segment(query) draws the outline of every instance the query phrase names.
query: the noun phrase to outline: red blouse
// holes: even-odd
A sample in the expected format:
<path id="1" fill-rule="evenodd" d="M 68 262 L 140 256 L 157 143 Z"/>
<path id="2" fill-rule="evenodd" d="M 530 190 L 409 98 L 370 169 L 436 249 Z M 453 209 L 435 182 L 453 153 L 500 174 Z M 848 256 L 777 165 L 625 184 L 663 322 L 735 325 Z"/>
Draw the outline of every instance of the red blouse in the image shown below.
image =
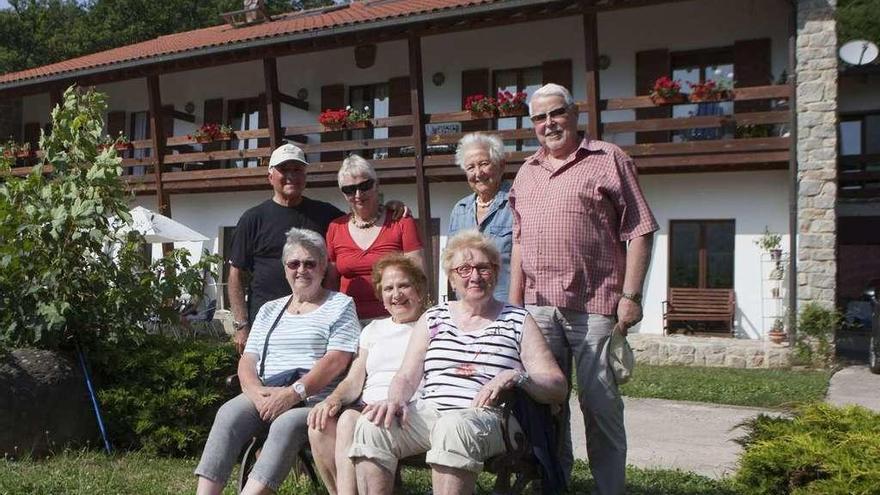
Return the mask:
<path id="1" fill-rule="evenodd" d="M 408 216 L 395 221 L 387 216 L 378 236 L 366 251 L 354 242 L 349 231 L 350 214 L 336 219 L 330 223 L 326 236 L 329 260 L 335 264 L 340 276 L 340 291 L 354 299 L 358 316 L 360 319 L 382 317 L 388 315 L 380 299 L 376 297 L 371 280 L 372 266 L 384 255 L 395 252 L 412 252 L 422 247 L 415 220 Z"/>

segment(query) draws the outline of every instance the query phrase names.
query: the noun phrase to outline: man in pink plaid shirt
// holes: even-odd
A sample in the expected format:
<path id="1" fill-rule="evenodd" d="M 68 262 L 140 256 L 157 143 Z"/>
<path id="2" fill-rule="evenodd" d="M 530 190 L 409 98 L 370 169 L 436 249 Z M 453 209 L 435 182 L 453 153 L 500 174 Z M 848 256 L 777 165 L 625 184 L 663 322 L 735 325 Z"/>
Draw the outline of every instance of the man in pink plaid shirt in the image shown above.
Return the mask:
<path id="1" fill-rule="evenodd" d="M 577 136 L 578 111 L 567 88 L 549 83 L 535 92 L 530 101 L 530 116 L 541 148 L 523 162 L 510 191 L 509 201 L 514 214 L 514 237 L 511 264 L 510 303 L 525 305 L 540 326 L 561 369 L 570 380 L 572 359 L 576 367 L 579 401 L 585 419 L 589 464 L 601 495 L 625 493 L 626 437 L 623 414 L 623 404 L 608 360 L 606 343 L 614 330 L 626 335 L 626 331 L 642 319 L 642 289 L 657 225 L 640 188 L 633 160 L 614 144 Z M 559 453 L 568 480 L 573 460 L 569 424 L 570 412 L 566 401 L 563 414 L 567 432 Z"/>

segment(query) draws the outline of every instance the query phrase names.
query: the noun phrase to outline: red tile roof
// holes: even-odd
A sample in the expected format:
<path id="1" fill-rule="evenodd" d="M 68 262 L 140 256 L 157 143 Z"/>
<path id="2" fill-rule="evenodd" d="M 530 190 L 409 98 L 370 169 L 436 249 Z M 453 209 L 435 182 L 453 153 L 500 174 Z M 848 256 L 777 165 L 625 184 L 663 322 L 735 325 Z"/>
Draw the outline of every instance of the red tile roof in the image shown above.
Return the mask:
<path id="1" fill-rule="evenodd" d="M 280 36 L 368 23 L 484 4 L 499 3 L 505 0 L 356 0 L 343 8 L 318 11 L 293 12 L 274 17 L 273 21 L 260 24 L 236 28 L 227 24 L 191 31 L 173 34 L 142 42 L 75 58 L 52 64 L 11 73 L 0 75 L 0 87 L 6 84 L 44 78 L 82 70 L 105 68 L 112 71 L 111 65 L 144 60 L 214 47 L 228 46 Z"/>

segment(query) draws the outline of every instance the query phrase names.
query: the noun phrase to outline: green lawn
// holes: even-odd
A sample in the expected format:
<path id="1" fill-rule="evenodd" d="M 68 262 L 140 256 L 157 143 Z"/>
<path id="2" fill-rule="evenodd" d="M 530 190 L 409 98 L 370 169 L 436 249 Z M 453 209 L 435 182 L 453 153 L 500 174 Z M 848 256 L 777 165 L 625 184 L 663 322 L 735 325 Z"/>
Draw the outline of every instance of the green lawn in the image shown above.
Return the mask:
<path id="1" fill-rule="evenodd" d="M 813 402 L 823 400 L 827 391 L 831 371 L 773 370 L 656 366 L 638 364 L 632 381 L 622 387 L 622 394 L 629 397 L 669 399 L 770 408 L 787 408 L 797 403 Z"/>
<path id="2" fill-rule="evenodd" d="M 73 495 L 138 494 L 145 495 L 194 493 L 195 479 L 192 473 L 197 460 L 158 458 L 139 453 L 122 453 L 110 457 L 98 452 L 77 451 L 63 453 L 43 461 L 17 461 L 0 460 L 0 495 L 25 494 L 39 495 L 60 494 Z M 695 474 L 663 470 L 645 470 L 630 468 L 628 472 L 628 494 L 636 495 L 731 495 L 735 493 L 726 480 L 716 481 Z M 430 473 L 426 470 L 410 470 L 404 472 L 404 493 L 413 495 L 426 493 L 430 486 Z M 578 460 L 575 469 L 571 494 L 589 494 L 594 486 L 586 465 Z M 306 482 L 298 483 L 288 480 L 279 492 L 280 495 L 305 495 L 312 492 Z M 480 477 L 478 493 L 487 494 L 491 492 L 493 480 L 491 475 L 485 474 Z M 228 487 L 225 493 L 234 494 L 233 490 Z"/>

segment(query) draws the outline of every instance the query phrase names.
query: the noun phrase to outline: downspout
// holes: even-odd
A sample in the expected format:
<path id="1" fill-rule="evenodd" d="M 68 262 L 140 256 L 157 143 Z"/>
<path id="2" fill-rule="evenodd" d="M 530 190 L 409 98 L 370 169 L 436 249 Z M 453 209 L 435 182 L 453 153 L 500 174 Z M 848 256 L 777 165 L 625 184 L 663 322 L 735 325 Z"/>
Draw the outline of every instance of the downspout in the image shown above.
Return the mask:
<path id="1" fill-rule="evenodd" d="M 789 199 L 789 272 L 788 289 L 789 307 L 788 314 L 789 342 L 791 346 L 795 345 L 797 334 L 797 291 L 798 287 L 797 272 L 797 238 L 799 230 L 798 221 L 798 164 L 797 155 L 798 151 L 797 88 L 797 0 L 790 0 L 788 61 L 789 71 L 788 83 L 791 87 L 791 95 L 789 99 L 790 128 L 789 180 L 790 178 Z"/>

